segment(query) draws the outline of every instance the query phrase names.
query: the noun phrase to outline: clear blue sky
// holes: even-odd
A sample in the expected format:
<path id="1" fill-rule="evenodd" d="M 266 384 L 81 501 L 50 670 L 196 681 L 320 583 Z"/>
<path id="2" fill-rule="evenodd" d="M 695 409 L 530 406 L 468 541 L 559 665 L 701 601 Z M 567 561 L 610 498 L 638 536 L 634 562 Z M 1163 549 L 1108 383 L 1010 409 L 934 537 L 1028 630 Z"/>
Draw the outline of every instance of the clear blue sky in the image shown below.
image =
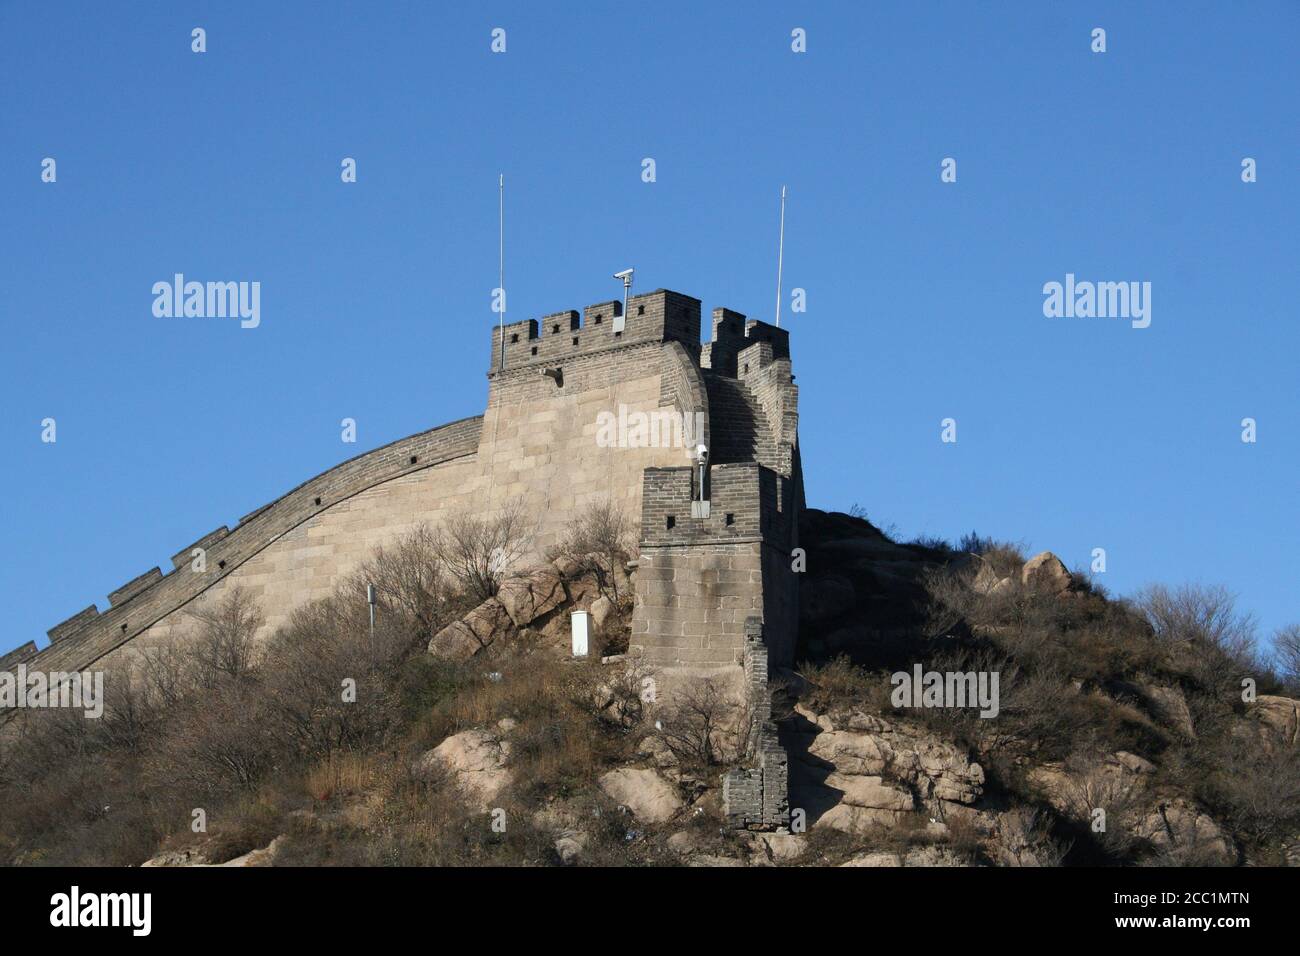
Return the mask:
<path id="1" fill-rule="evenodd" d="M 197 538 L 359 451 L 483 409 L 497 257 L 496 174 L 507 175 L 507 285 L 512 319 L 616 297 L 615 270 L 635 265 L 639 289 L 670 288 L 771 320 L 779 185 L 789 184 L 785 285 L 807 289 L 808 312 L 787 317 L 801 395 L 801 439 L 810 505 L 843 510 L 856 502 L 905 536 L 977 531 L 1054 551 L 1075 568 L 1104 546 L 1109 588 L 1124 594 L 1152 581 L 1225 583 L 1269 630 L 1299 618 L 1296 550 L 1300 538 L 1297 269 L 1300 4 L 825 3 L 483 4 L 402 3 L 0 3 L 0 286 L 3 317 L 0 598 L 6 609 L 2 651 L 52 626 Z M 219 320 L 154 318 L 151 286 L 179 271 L 194 279 L 261 281 L 261 328 Z M 1044 317 L 1042 286 L 1070 272 L 1082 279 L 1152 282 L 1152 323 Z M 358 420 L 358 444 L 340 442 L 341 418 Z M 340 183 L 341 158 L 357 159 L 358 183 Z M 491 28 L 507 29 L 507 53 L 489 52 Z M 942 418 L 958 420 L 958 443 L 940 443 Z M 190 52 L 192 27 L 207 29 L 208 53 Z M 958 182 L 940 183 L 942 158 L 958 160 Z M 1242 184 L 1240 161 L 1256 158 L 1259 182 Z M 1258 420 L 1258 443 L 1240 441 L 1242 418 Z M 1090 52 L 1090 30 L 1107 29 L 1107 53 Z M 792 28 L 807 29 L 808 53 L 790 51 Z M 42 158 L 57 159 L 57 183 L 40 182 Z M 57 444 L 40 442 L 43 418 L 57 419 Z M 657 183 L 641 182 L 642 158 L 656 159 Z"/>

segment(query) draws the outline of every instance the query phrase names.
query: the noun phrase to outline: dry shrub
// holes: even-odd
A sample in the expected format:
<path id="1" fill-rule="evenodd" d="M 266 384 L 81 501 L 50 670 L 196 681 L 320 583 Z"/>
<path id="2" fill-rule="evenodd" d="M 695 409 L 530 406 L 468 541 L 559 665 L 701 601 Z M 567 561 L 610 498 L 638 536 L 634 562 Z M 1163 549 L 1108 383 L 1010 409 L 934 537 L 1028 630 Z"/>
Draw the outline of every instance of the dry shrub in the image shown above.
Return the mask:
<path id="1" fill-rule="evenodd" d="M 1029 867 L 1054 867 L 1060 865 L 1071 848 L 1071 844 L 1054 836 L 1054 820 L 1049 812 L 1041 808 L 1029 806 L 1019 806 L 1003 814 L 999 819 L 999 832 L 1000 844 L 1006 852 L 1005 862 L 1012 866 Z"/>
<path id="2" fill-rule="evenodd" d="M 451 620 L 459 597 L 450 575 L 442 562 L 445 541 L 424 523 L 387 545 L 378 548 L 355 575 L 351 586 L 362 595 L 367 584 L 374 587 L 381 614 L 396 615 L 406 623 L 416 641 L 426 641 Z"/>
<path id="3" fill-rule="evenodd" d="M 335 796 L 349 796 L 363 793 L 370 789 L 376 778 L 375 760 L 374 756 L 355 753 L 334 753 L 307 771 L 303 781 L 306 792 L 315 802 L 326 802 Z"/>
<path id="4" fill-rule="evenodd" d="M 1076 754 L 1066 763 L 1067 776 L 1063 794 L 1067 815 L 1084 827 L 1093 841 L 1112 860 L 1125 863 L 1137 847 L 1137 828 L 1147 809 L 1142 797 L 1146 790 L 1142 783 L 1107 762 L 1098 754 L 1086 755 Z M 1105 811 L 1104 830 L 1096 831 L 1092 828 L 1094 812 L 1098 810 Z"/>
<path id="5" fill-rule="evenodd" d="M 660 735 L 664 743 L 684 767 L 702 770 L 726 764 L 734 760 L 745 745 L 750 716 L 745 708 L 736 706 L 714 679 L 695 680 L 676 693 L 659 719 Z"/>
<path id="6" fill-rule="evenodd" d="M 527 553 L 536 532 L 536 522 L 529 517 L 521 502 L 507 503 L 494 517 L 483 518 L 470 514 L 460 514 L 450 517 L 430 538 L 429 548 L 441 567 L 478 603 L 496 594 L 500 587 L 504 573 Z"/>
<path id="7" fill-rule="evenodd" d="M 1245 747 L 1240 740 L 1223 739 L 1215 741 L 1197 781 L 1196 792 L 1207 805 L 1238 834 L 1259 848 L 1276 848 L 1300 831 L 1300 751 L 1295 746 L 1263 750 L 1256 747 Z"/>
<path id="8" fill-rule="evenodd" d="M 235 585 L 225 591 L 223 596 L 206 598 L 187 614 L 197 623 L 196 632 L 187 649 L 195 678 L 201 686 L 211 687 L 222 680 L 242 680 L 250 675 L 255 665 L 255 635 L 265 622 L 262 612 L 248 591 Z"/>
<path id="9" fill-rule="evenodd" d="M 805 663 L 799 667 L 799 674 L 808 685 L 800 697 L 815 713 L 822 714 L 837 708 L 857 705 L 876 710 L 888 705 L 888 681 L 881 676 L 856 665 L 845 655 L 841 655 L 823 664 Z M 880 699 L 882 682 L 885 688 L 884 701 Z"/>
<path id="10" fill-rule="evenodd" d="M 576 793 L 593 782 L 601 768 L 627 753 L 631 744 L 629 729 L 640 717 L 640 698 L 633 698 L 633 679 L 639 694 L 639 679 L 625 677 L 627 672 L 601 666 L 598 662 L 561 659 L 542 649 L 520 644 L 478 662 L 474 673 L 467 675 L 454 696 L 447 697 L 423 722 L 424 740 L 434 740 L 473 727 L 492 727 L 507 718 L 515 723 L 509 734 L 516 793 L 525 800 L 551 795 Z"/>
<path id="11" fill-rule="evenodd" d="M 591 506 L 572 522 L 561 541 L 546 554 L 549 559 L 564 557 L 577 562 L 581 571 L 589 573 L 595 578 L 600 591 L 611 598 L 616 606 L 627 602 L 629 612 L 631 595 L 621 594 L 618 587 L 619 567 L 627 561 L 635 546 L 637 530 L 621 509 L 606 500 Z"/>
<path id="12" fill-rule="evenodd" d="M 1292 696 L 1300 696 L 1300 624 L 1291 624 L 1279 630 L 1274 637 L 1274 654 L 1278 676 L 1287 692 Z"/>

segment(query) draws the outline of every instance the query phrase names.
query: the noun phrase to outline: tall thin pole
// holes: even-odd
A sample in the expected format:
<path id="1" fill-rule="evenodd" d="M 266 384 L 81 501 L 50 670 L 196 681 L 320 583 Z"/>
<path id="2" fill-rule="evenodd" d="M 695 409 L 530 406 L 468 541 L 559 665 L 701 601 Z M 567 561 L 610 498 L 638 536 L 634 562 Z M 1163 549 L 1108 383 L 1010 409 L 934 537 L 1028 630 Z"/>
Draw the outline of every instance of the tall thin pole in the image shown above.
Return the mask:
<path id="1" fill-rule="evenodd" d="M 371 657 L 371 663 L 374 663 L 375 652 L 374 639 L 376 597 L 374 585 L 367 585 L 367 600 L 369 612 L 369 622 L 370 640 L 369 649 Z"/>
<path id="2" fill-rule="evenodd" d="M 499 365 L 502 371 L 505 367 L 505 353 L 504 322 L 506 306 L 504 283 L 504 175 L 499 174 L 499 284 L 498 288 L 501 296 L 500 329 Z"/>
<path id="3" fill-rule="evenodd" d="M 786 196 L 786 188 L 783 184 L 781 194 L 780 228 L 778 256 L 778 269 L 776 299 L 775 324 L 779 328 L 781 307 L 782 289 L 783 250 L 784 236 L 784 219 Z"/>

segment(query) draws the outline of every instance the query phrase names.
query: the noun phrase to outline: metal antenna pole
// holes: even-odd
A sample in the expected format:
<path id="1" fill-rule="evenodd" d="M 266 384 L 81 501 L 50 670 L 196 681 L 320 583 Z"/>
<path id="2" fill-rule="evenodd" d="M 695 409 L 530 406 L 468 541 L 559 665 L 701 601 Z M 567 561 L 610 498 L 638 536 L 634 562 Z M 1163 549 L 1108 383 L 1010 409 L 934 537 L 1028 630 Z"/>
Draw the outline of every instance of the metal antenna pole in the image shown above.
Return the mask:
<path id="1" fill-rule="evenodd" d="M 775 325 L 779 327 L 780 321 L 782 285 L 784 227 L 784 219 L 786 196 L 786 188 L 783 184 L 781 194 L 780 227 L 778 257 L 778 268 L 775 317 Z"/>
<path id="2" fill-rule="evenodd" d="M 376 597 L 375 590 L 375 586 L 367 584 L 367 600 L 369 612 L 369 624 L 370 636 L 369 649 L 372 665 L 374 661 L 375 646 L 374 641 L 375 609 Z"/>
<path id="3" fill-rule="evenodd" d="M 504 371 L 505 365 L 505 353 L 504 322 L 506 307 L 504 284 L 504 175 L 499 174 L 499 289 L 502 297 L 499 323 L 500 327 L 499 360 L 499 368 Z"/>

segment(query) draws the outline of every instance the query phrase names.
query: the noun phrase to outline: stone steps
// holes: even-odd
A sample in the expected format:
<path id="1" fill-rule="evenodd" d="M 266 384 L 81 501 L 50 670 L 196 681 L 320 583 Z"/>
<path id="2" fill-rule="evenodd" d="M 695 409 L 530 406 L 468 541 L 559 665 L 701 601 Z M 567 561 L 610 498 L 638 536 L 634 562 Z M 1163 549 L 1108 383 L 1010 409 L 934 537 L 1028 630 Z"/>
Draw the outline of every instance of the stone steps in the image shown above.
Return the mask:
<path id="1" fill-rule="evenodd" d="M 771 442 L 770 429 L 762 410 L 747 385 L 741 381 L 705 370 L 704 378 L 709 400 L 710 430 L 713 446 L 710 450 L 711 464 L 722 464 L 754 461 L 758 460 L 758 449 L 762 444 Z"/>

